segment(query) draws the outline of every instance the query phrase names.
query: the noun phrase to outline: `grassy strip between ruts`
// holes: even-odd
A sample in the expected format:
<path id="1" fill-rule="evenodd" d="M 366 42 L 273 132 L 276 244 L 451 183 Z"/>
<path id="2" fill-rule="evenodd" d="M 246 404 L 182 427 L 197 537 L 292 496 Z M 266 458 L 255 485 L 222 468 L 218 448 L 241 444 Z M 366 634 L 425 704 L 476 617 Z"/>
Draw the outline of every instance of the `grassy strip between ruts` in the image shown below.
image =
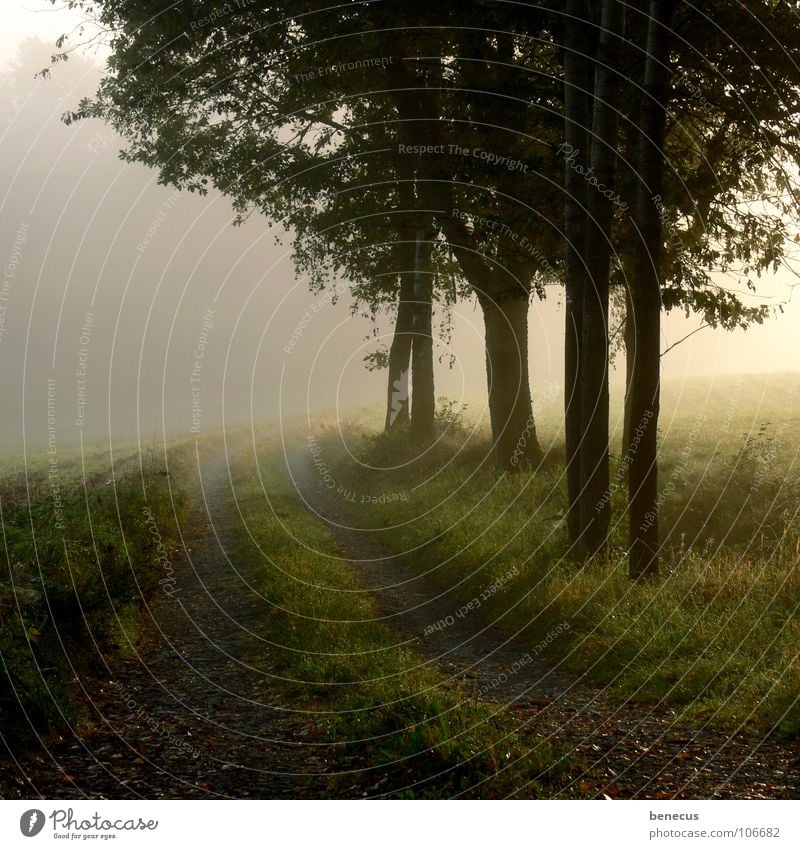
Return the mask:
<path id="1" fill-rule="evenodd" d="M 398 647 L 397 635 L 376 619 L 378 613 L 373 599 L 359 588 L 358 582 L 323 524 L 304 508 L 284 474 L 277 444 L 266 442 L 259 449 L 259 471 L 252 468 L 252 457 L 240 457 L 235 464 L 236 496 L 249 533 L 241 532 L 238 563 L 259 562 L 257 575 L 274 611 L 265 625 L 266 635 L 274 644 L 274 662 L 294 703 L 314 712 L 317 724 L 331 741 L 350 741 L 347 747 L 360 763 L 368 764 L 377 781 L 398 796 L 431 798 L 454 795 L 548 797 L 557 794 L 559 783 L 568 781 L 568 764 L 547 745 L 496 705 L 472 698 L 443 679 L 408 648 Z M 352 783 L 353 774 L 340 779 Z"/>
<path id="2" fill-rule="evenodd" d="M 0 481 L 4 570 L 0 576 L 0 731 L 7 748 L 16 753 L 39 734 L 62 730 L 66 724 L 79 726 L 91 716 L 86 708 L 96 676 L 109 668 L 115 656 L 134 651 L 140 631 L 142 605 L 153 593 L 170 590 L 172 553 L 178 539 L 178 524 L 185 512 L 184 447 L 170 449 L 170 468 L 151 451 L 130 453 L 112 463 L 109 452 L 60 452 L 49 462 L 12 475 L 7 473 Z"/>
<path id="3" fill-rule="evenodd" d="M 435 447 L 415 462 L 416 448 L 403 433 L 375 436 L 354 427 L 344 430 L 349 449 L 342 450 L 339 428 L 318 435 L 322 456 L 343 490 L 363 493 L 351 507 L 354 522 L 377 530 L 375 535 L 391 552 L 418 550 L 416 561 L 441 588 L 453 588 L 456 605 L 487 596 L 485 588 L 504 584 L 482 604 L 484 614 L 510 634 L 526 628 L 532 642 L 563 620 L 570 624 L 562 665 L 574 673 L 586 673 L 611 686 L 616 694 L 649 702 L 660 700 L 682 706 L 685 718 L 732 729 L 741 723 L 795 737 L 800 730 L 800 524 L 798 520 L 798 482 L 786 478 L 787 465 L 754 460 L 750 437 L 742 450 L 723 456 L 716 447 L 701 444 L 709 435 L 697 435 L 697 451 L 717 452 L 715 464 L 693 465 L 694 457 L 663 457 L 662 487 L 676 480 L 663 507 L 665 535 L 673 531 L 665 556 L 666 577 L 656 584 L 634 585 L 626 578 L 623 486 L 613 495 L 615 524 L 609 561 L 581 566 L 570 551 L 562 518 L 565 505 L 563 466 L 554 449 L 538 469 L 527 468 L 517 475 L 499 476 L 481 460 L 489 453 L 484 435 L 470 436 L 457 420 Z M 403 498 L 380 498 L 401 491 Z"/>

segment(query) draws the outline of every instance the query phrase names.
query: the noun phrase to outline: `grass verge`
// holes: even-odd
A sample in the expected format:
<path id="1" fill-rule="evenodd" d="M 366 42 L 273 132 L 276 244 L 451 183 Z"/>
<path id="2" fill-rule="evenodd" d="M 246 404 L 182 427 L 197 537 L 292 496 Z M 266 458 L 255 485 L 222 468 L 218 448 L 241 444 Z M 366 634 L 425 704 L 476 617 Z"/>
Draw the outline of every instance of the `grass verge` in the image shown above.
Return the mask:
<path id="1" fill-rule="evenodd" d="M 433 798 L 456 795 L 550 797 L 556 794 L 559 783 L 568 779 L 568 763 L 496 705 L 472 698 L 443 679 L 407 647 L 398 646 L 397 635 L 376 619 L 378 615 L 373 599 L 361 590 L 351 568 L 342 559 L 326 527 L 300 504 L 279 463 L 278 446 L 267 442 L 260 447 L 258 472 L 245 457 L 235 464 L 237 500 L 250 536 L 240 534 L 238 563 L 257 562 L 257 576 L 274 612 L 265 625 L 265 636 L 274 644 L 270 655 L 284 682 L 288 679 L 293 703 L 314 711 L 322 731 L 332 741 L 350 740 L 349 748 L 358 752 L 358 762 L 371 764 L 377 779 L 392 789 L 393 796 Z"/>
<path id="2" fill-rule="evenodd" d="M 54 454 L 49 462 L 2 478 L 0 493 L 4 568 L 0 574 L 0 733 L 9 751 L 16 752 L 39 736 L 84 722 L 88 716 L 86 706 L 93 680 L 107 670 L 114 656 L 134 651 L 139 634 L 143 604 L 159 590 L 169 590 L 168 556 L 178 540 L 178 522 L 184 514 L 187 499 L 181 473 L 184 448 L 170 452 L 170 472 L 152 452 L 131 454 L 112 463 L 108 453 Z"/>
<path id="3" fill-rule="evenodd" d="M 511 634 L 524 629 L 534 642 L 562 620 L 570 624 L 562 666 L 575 673 L 586 673 L 611 686 L 619 696 L 681 705 L 686 719 L 732 728 L 742 724 L 791 736 L 800 734 L 800 559 L 799 485 L 776 458 L 786 455 L 786 446 L 776 447 L 762 427 L 744 437 L 740 447 L 721 447 L 712 434 L 689 421 L 682 439 L 679 424 L 672 422 L 671 444 L 692 448 L 662 457 L 662 487 L 664 491 L 665 577 L 655 585 L 632 585 L 626 577 L 623 485 L 613 499 L 615 521 L 610 556 L 605 563 L 580 564 L 570 549 L 562 519 L 566 502 L 563 462 L 554 448 L 540 465 L 513 476 L 497 475 L 485 460 L 489 452 L 485 436 L 469 432 L 459 418 L 446 422 L 436 446 L 421 455 L 404 433 L 375 436 L 353 425 L 344 430 L 348 446 L 344 451 L 337 428 L 318 437 L 325 462 L 345 490 L 367 494 L 351 506 L 354 523 L 373 529 L 391 551 L 419 550 L 418 562 L 441 588 L 453 588 L 458 603 L 481 599 L 484 614 Z M 380 494 L 399 492 L 404 497 L 381 499 Z M 500 583 L 502 592 L 486 592 Z"/>

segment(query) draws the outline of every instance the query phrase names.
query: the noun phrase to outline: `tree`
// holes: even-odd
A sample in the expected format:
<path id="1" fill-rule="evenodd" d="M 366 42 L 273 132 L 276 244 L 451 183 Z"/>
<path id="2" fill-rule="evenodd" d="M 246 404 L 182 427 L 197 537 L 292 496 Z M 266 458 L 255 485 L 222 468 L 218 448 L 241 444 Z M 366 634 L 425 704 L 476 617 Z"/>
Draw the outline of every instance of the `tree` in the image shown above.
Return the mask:
<path id="1" fill-rule="evenodd" d="M 220 11 L 216 4 L 179 2 L 167 8 L 154 0 L 133 5 L 119 0 L 80 4 L 97 19 L 110 41 L 109 73 L 92 101 L 85 101 L 71 118 L 93 115 L 109 121 L 128 141 L 125 158 L 158 168 L 161 181 L 189 191 L 205 192 L 211 183 L 230 197 L 241 218 L 256 209 L 300 234 L 294 250 L 297 265 L 310 275 L 315 288 L 328 282 L 318 246 L 327 239 L 329 254 L 344 249 L 339 236 L 349 229 L 333 229 L 330 212 L 343 214 L 334 186 L 365 180 L 368 188 L 349 205 L 368 218 L 390 209 L 403 210 L 403 179 L 403 161 L 382 156 L 379 163 L 390 191 L 371 189 L 376 170 L 363 167 L 364 150 L 376 136 L 392 136 L 387 99 L 372 97 L 367 110 L 358 101 L 360 91 L 365 104 L 374 78 L 397 57 L 366 58 L 359 26 L 363 19 L 357 4 L 332 9 L 323 4 L 296 3 L 289 11 L 283 3 L 235 4 Z M 374 314 L 388 302 L 387 288 L 404 279 L 415 261 L 426 262 L 418 250 L 409 250 L 409 223 L 391 215 L 381 226 L 350 227 L 348 233 L 374 245 L 375 235 L 384 235 L 379 250 L 351 252 L 350 257 L 332 262 L 352 283 L 357 308 L 363 306 Z M 393 388 L 408 377 L 411 348 L 415 347 L 413 418 L 417 432 L 432 433 L 434 408 L 430 275 L 417 275 L 416 301 L 403 297 L 397 305 L 401 327 L 412 321 L 410 339 L 418 344 L 407 347 L 401 329 L 389 376 L 389 403 L 404 393 L 399 420 L 403 421 L 408 392 Z M 414 217 L 413 207 L 404 207 L 407 215 Z M 381 265 L 380 276 L 367 279 Z M 418 241 L 413 222 L 411 242 Z"/>
<path id="2" fill-rule="evenodd" d="M 255 208 L 292 229 L 342 202 L 335 188 L 362 180 L 366 188 L 362 209 L 392 193 L 391 208 L 398 209 L 398 185 L 403 182 L 400 128 L 424 141 L 440 136 L 447 150 L 434 161 L 424 155 L 414 161 L 417 211 L 433 210 L 437 230 L 444 232 L 487 317 L 487 363 L 497 466 L 510 469 L 520 456 L 540 456 L 532 420 L 527 359 L 527 305 L 530 294 L 541 286 L 543 251 L 530 239 L 520 248 L 538 211 L 524 199 L 528 193 L 544 198 L 546 186 L 537 173 L 537 164 L 548 159 L 548 147 L 525 132 L 538 103 L 527 98 L 529 70 L 516 64 L 514 36 L 496 36 L 511 13 L 492 4 L 477 3 L 471 13 L 498 27 L 477 36 L 478 64 L 486 74 L 486 86 L 471 92 L 472 56 L 459 56 L 459 43 L 466 35 L 447 28 L 454 6 L 431 9 L 428 4 L 280 4 L 238 5 L 223 14 L 214 4 L 179 2 L 168 8 L 152 0 L 133 5 L 120 0 L 100 0 L 91 7 L 110 35 L 109 73 L 92 102 L 84 102 L 74 116 L 94 115 L 108 120 L 127 140 L 126 158 L 158 168 L 161 181 L 193 191 L 205 191 L 211 183 L 230 197 L 242 217 Z M 511 143 L 510 155 L 471 160 L 451 152 L 450 126 L 457 126 L 466 104 L 474 119 L 475 143 L 470 149 L 491 152 Z M 430 374 L 426 250 L 416 250 L 423 305 L 414 320 L 418 370 Z M 387 32 L 424 19 L 405 58 L 383 49 Z M 478 221 L 524 223 L 510 238 L 484 239 Z M 485 120 L 498 96 L 505 97 L 506 127 Z M 354 287 L 369 303 L 386 304 L 383 283 L 374 288 Z M 411 74 L 410 97 L 390 81 L 393 73 Z M 419 247 L 436 244 L 423 221 L 414 240 Z M 429 392 L 415 393 L 417 408 L 430 419 Z M 532 6 L 515 12 L 517 30 L 537 10 Z M 514 76 L 526 83 L 515 97 L 504 94 Z M 515 157 L 521 166 L 515 174 L 497 162 Z M 371 146 L 380 137 L 391 140 L 388 149 Z M 400 368 L 389 376 L 391 387 L 406 369 Z M 421 108 L 425 115 L 414 127 L 409 123 Z M 399 224 L 394 238 L 406 239 Z M 376 79 L 389 84 L 374 91 Z M 453 208 L 464 209 L 464 217 L 453 215 Z M 510 333 L 514 345 L 504 347 Z M 404 349 L 398 344 L 396 363 Z"/>
<path id="3" fill-rule="evenodd" d="M 425 4 L 418 2 L 240 5 L 223 13 L 211 2 L 164 4 L 104 0 L 93 5 L 111 35 L 110 75 L 77 114 L 107 118 L 128 138 L 127 157 L 158 168 L 162 181 L 200 192 L 211 182 L 231 197 L 241 216 L 257 209 L 296 231 L 296 258 L 324 286 L 326 268 L 345 275 L 358 302 L 370 310 L 397 309 L 398 323 L 391 349 L 388 400 L 403 393 L 409 355 L 429 388 L 414 398 L 429 422 L 433 387 L 429 304 L 437 298 L 436 271 L 453 257 L 482 310 L 486 331 L 486 361 L 495 463 L 511 471 L 522 457 L 538 458 L 528 373 L 528 306 L 564 267 L 567 308 L 565 395 L 570 535 L 590 554 L 603 548 L 608 521 L 608 296 L 614 284 L 628 285 L 629 415 L 657 414 L 657 329 L 661 307 L 695 310 L 726 327 L 763 319 L 765 313 L 717 287 L 708 268 L 741 263 L 747 275 L 781 258 L 785 235 L 777 215 L 741 206 L 740 196 L 794 184 L 767 147 L 780 144 L 783 158 L 795 156 L 797 29 L 791 27 L 795 4 L 766 2 L 735 6 L 730 33 L 685 3 L 675 7 L 670 40 L 647 16 L 671 5 L 631 4 L 624 50 L 620 48 L 622 2 Z M 650 502 L 656 485 L 655 437 L 637 452 L 636 471 L 646 492 L 632 510 Z M 723 67 L 725 81 L 702 108 L 685 91 L 712 89 Z M 750 122 L 746 146 L 734 150 L 730 130 Z M 749 61 L 726 65 L 732 43 L 746 46 Z M 770 26 L 792 46 L 783 57 L 769 40 Z M 648 541 L 632 540 L 632 550 L 657 546 L 657 529 Z M 676 84 L 658 76 L 674 65 Z M 563 41 L 563 99 L 559 85 Z"/>
<path id="4" fill-rule="evenodd" d="M 480 27 L 466 26 L 438 44 L 438 51 L 424 53 L 416 31 L 413 41 L 392 28 L 393 17 L 376 17 L 373 26 L 389 30 L 387 53 L 420 58 L 414 63 L 399 63 L 390 69 L 397 116 L 406 129 L 408 147 L 426 151 L 417 156 L 421 207 L 436 210 L 435 219 L 481 307 L 485 326 L 487 380 L 495 466 L 504 471 L 515 471 L 522 459 L 537 460 L 541 457 L 533 418 L 528 367 L 528 306 L 532 293 L 544 294 L 543 284 L 552 268 L 548 259 L 557 252 L 553 223 L 558 208 L 552 201 L 552 179 L 542 176 L 553 170 L 546 140 L 555 123 L 554 118 L 542 119 L 541 101 L 548 93 L 539 78 L 532 77 L 525 61 L 543 51 L 539 43 L 518 55 L 520 34 L 532 15 L 541 17 L 541 10 L 527 6 L 523 18 L 493 6 L 487 18 L 485 4 L 477 4 L 481 9 Z M 533 239 L 530 234 L 533 221 L 548 225 Z M 537 124 L 537 139 L 527 132 L 532 121 Z M 432 27 L 432 15 L 427 9 L 422 18 Z"/>
<path id="5" fill-rule="evenodd" d="M 610 62 L 597 59 L 597 70 L 619 67 L 614 107 L 619 111 L 621 131 L 601 176 L 595 157 L 612 148 L 599 144 L 597 103 L 608 103 L 588 74 L 607 27 L 600 27 L 600 39 L 592 37 L 593 6 L 567 2 L 564 29 L 564 105 L 566 149 L 570 157 L 565 169 L 565 257 L 567 300 L 566 375 L 566 417 L 569 495 L 568 522 L 572 541 L 590 538 L 589 552 L 603 545 L 602 522 L 592 531 L 591 507 L 607 508 L 610 498 L 600 498 L 606 471 L 604 414 L 593 423 L 591 398 L 602 397 L 606 339 L 592 327 L 608 329 L 603 310 L 605 281 L 621 286 L 626 300 L 627 398 L 623 464 L 634 477 L 631 493 L 631 574 L 638 576 L 641 550 L 658 551 L 656 445 L 660 310 L 679 308 L 700 313 L 707 324 L 731 328 L 766 319 L 765 305 L 748 306 L 736 292 L 727 290 L 713 278 L 712 269 L 737 267 L 752 292 L 757 290 L 749 275 L 774 266 L 786 248 L 785 213 L 777 216 L 774 201 L 789 184 L 781 157 L 797 161 L 795 122 L 798 110 L 797 88 L 785 85 L 796 75 L 797 33 L 790 4 L 758 4 L 756 9 L 739 7 L 731 32 L 722 29 L 700 11 L 673 7 L 632 6 L 624 50 Z M 609 227 L 595 186 L 613 187 L 610 167 L 618 163 L 615 213 Z M 777 62 L 767 33 L 784 32 L 791 49 Z M 726 59 L 734 44 L 749 50 L 749 61 L 733 63 Z M 587 302 L 599 308 L 600 321 L 587 315 Z M 614 249 L 606 255 L 602 232 L 606 232 Z M 677 85 L 669 86 L 671 64 L 676 68 Z M 589 408 L 579 390 L 589 386 Z M 594 119 L 591 143 L 588 138 L 590 113 Z M 610 4 L 602 4 L 601 14 L 613 11 Z M 718 69 L 727 63 L 721 85 Z M 770 210 L 761 202 L 771 195 Z"/>
<path id="6" fill-rule="evenodd" d="M 565 335 L 565 403 L 568 480 L 568 527 L 571 539 L 590 556 L 602 551 L 606 543 L 609 523 L 608 388 L 609 356 L 609 297 L 616 160 L 618 156 L 618 94 L 622 86 L 619 64 L 625 7 L 616 0 L 603 0 L 598 21 L 586 4 L 568 1 L 566 9 L 564 64 L 565 172 L 565 257 L 567 309 Z"/>
<path id="7" fill-rule="evenodd" d="M 588 191 L 585 257 L 588 285 L 584 291 L 579 375 L 583 424 L 580 455 L 580 473 L 582 488 L 580 519 L 584 547 L 590 555 L 604 551 L 609 525 L 609 401 L 609 289 L 612 248 L 612 227 L 614 216 L 615 171 L 618 154 L 618 113 L 622 81 L 620 71 L 621 41 L 624 31 L 624 4 L 616 0 L 602 0 L 594 66 L 590 169 L 593 178 Z"/>
<path id="8" fill-rule="evenodd" d="M 708 326 L 741 327 L 764 320 L 770 311 L 763 305 L 748 306 L 736 292 L 724 289 L 710 272 L 712 268 L 733 272 L 754 294 L 758 290 L 750 275 L 776 267 L 789 245 L 786 222 L 791 206 L 779 198 L 785 192 L 792 198 L 796 181 L 790 175 L 800 158 L 796 128 L 800 105 L 797 64 L 800 48 L 793 3 L 760 3 L 737 6 L 721 26 L 700 11 L 671 2 L 641 4 L 638 29 L 646 34 L 646 47 L 631 78 L 641 83 L 638 105 L 629 112 L 629 147 L 633 164 L 627 190 L 635 209 L 630 228 L 620 227 L 622 266 L 632 272 L 627 277 L 629 307 L 625 458 L 629 477 L 630 575 L 635 579 L 657 575 L 660 541 L 658 527 L 657 438 L 660 355 L 660 311 L 679 308 L 700 313 Z M 782 50 L 775 51 L 776 33 L 780 33 Z"/>
<path id="9" fill-rule="evenodd" d="M 583 420 L 581 365 L 584 296 L 588 286 L 588 270 L 585 260 L 587 236 L 588 185 L 583 175 L 589 170 L 589 136 L 592 84 L 592 39 L 590 22 L 585 19 L 586 5 L 578 0 L 567 0 L 564 30 L 564 137 L 567 154 L 564 159 L 565 308 L 565 430 L 568 498 L 567 513 L 567 526 L 570 539 L 574 544 L 580 540 L 583 529 L 581 508 L 583 488 L 581 464 L 581 451 Z"/>
<path id="10" fill-rule="evenodd" d="M 636 172 L 639 180 L 634 217 L 637 236 L 633 277 L 630 283 L 630 301 L 632 309 L 634 354 L 630 386 L 630 422 L 634 428 L 630 435 L 628 468 L 630 547 L 629 575 L 635 579 L 657 574 L 659 549 L 658 518 L 657 433 L 660 387 L 660 341 L 662 225 L 658 207 L 654 199 L 660 197 L 663 187 L 664 157 L 663 153 L 670 68 L 669 64 L 670 20 L 675 4 L 674 0 L 650 0 L 648 15 L 645 66 L 641 96 Z"/>

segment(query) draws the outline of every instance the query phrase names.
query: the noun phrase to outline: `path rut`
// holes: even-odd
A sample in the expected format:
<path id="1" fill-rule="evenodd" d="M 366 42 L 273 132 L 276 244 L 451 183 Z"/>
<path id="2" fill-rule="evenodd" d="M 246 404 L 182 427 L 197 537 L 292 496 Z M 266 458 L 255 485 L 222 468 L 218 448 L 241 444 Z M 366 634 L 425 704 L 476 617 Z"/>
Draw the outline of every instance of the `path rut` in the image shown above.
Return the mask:
<path id="1" fill-rule="evenodd" d="M 148 638 L 136 656 L 116 662 L 109 680 L 101 679 L 92 695 L 92 728 L 80 728 L 18 761 L 9 782 L 11 795 L 28 798 L 306 798 L 379 796 L 391 792 L 392 783 L 351 747 L 326 740 L 311 713 L 295 708 L 274 676 L 268 647 L 259 635 L 270 605 L 248 581 L 248 569 L 229 560 L 238 529 L 225 454 L 217 454 L 198 466 L 205 496 L 194 503 L 184 533 L 184 550 L 173 562 L 179 594 L 154 598 L 149 608 Z M 743 732 L 732 734 L 677 722 L 673 708 L 618 702 L 605 688 L 558 671 L 557 639 L 549 650 L 536 655 L 524 633 L 511 641 L 476 609 L 459 618 L 456 599 L 419 574 L 424 551 L 414 553 L 414 560 L 392 556 L 369 532 L 352 529 L 346 505 L 325 490 L 305 451 L 288 456 L 289 473 L 306 505 L 324 520 L 399 642 L 411 644 L 420 657 L 460 685 L 494 702 L 528 728 L 573 753 L 582 768 L 564 794 L 649 798 L 797 798 L 800 785 L 797 768 L 798 748 Z M 453 622 L 431 631 L 432 623 Z"/>
<path id="2" fill-rule="evenodd" d="M 297 451 L 287 456 L 287 471 L 306 506 L 325 522 L 367 590 L 375 597 L 384 620 L 429 663 L 454 680 L 469 683 L 477 695 L 492 700 L 538 734 L 573 753 L 583 768 L 565 792 L 578 791 L 603 798 L 727 798 L 748 799 L 797 798 L 800 793 L 800 746 L 767 739 L 744 728 L 733 734 L 704 725 L 690 725 L 676 720 L 677 710 L 668 705 L 621 702 L 606 687 L 559 670 L 558 634 L 544 651 L 536 652 L 538 638 L 519 634 L 512 639 L 484 617 L 480 608 L 457 615 L 464 608 L 453 592 L 443 592 L 428 576 L 435 566 L 423 548 L 405 556 L 393 556 L 370 531 L 354 528 L 352 507 L 325 486 L 307 451 Z"/>
<path id="3" fill-rule="evenodd" d="M 92 730 L 79 729 L 19 762 L 11 783 L 14 793 L 27 798 L 288 798 L 323 797 L 330 794 L 330 774 L 349 769 L 343 754 L 318 735 L 312 715 L 294 711 L 292 704 L 281 703 L 281 687 L 274 685 L 267 647 L 259 635 L 270 606 L 247 581 L 246 571 L 228 559 L 236 529 L 230 518 L 235 515 L 225 454 L 217 454 L 198 467 L 204 497 L 195 501 L 183 532 L 185 551 L 174 559 L 175 595 L 160 594 L 149 605 L 148 637 L 136 656 L 114 663 L 112 678 L 100 681 L 91 696 Z"/>

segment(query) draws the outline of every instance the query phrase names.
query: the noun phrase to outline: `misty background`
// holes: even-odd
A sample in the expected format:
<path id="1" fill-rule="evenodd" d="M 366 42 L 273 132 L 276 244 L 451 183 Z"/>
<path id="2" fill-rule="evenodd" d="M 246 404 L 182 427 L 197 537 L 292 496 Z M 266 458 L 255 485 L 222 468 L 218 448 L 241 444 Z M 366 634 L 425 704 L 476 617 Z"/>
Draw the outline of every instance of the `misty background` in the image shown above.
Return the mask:
<path id="1" fill-rule="evenodd" d="M 53 67 L 48 80 L 34 75 L 49 64 L 56 38 L 81 22 L 78 13 L 58 10 L 40 0 L 4 4 L 0 34 L 0 149 L 2 205 L 0 212 L 0 354 L 3 402 L 0 406 L 0 450 L 40 449 L 53 434 L 59 445 L 119 436 L 147 442 L 267 419 L 339 411 L 384 401 L 385 371 L 367 372 L 363 356 L 391 342 L 392 321 L 382 318 L 377 326 L 353 313 L 345 291 L 334 304 L 329 293 L 313 294 L 306 279 L 296 278 L 291 259 L 291 237 L 258 215 L 236 228 L 229 203 L 213 191 L 205 198 L 158 186 L 156 172 L 119 161 L 120 139 L 99 120 L 64 126 L 60 116 L 94 91 L 101 74 L 102 51 L 84 51 Z M 762 326 L 732 333 L 703 329 L 669 352 L 663 358 L 663 377 L 680 386 L 694 377 L 796 371 L 800 309 L 792 294 L 796 278 L 787 268 L 776 274 L 761 281 L 758 302 L 784 305 L 784 314 Z M 469 402 L 471 415 L 487 420 L 482 317 L 474 302 L 464 301 L 456 308 L 452 341 L 438 337 L 437 395 Z M 563 382 L 563 297 L 560 288 L 549 288 L 547 301 L 531 304 L 531 371 L 535 405 L 558 404 L 557 394 Z M 662 351 L 700 326 L 701 319 L 672 313 L 665 321 Z M 612 380 L 619 398 L 620 363 Z"/>

